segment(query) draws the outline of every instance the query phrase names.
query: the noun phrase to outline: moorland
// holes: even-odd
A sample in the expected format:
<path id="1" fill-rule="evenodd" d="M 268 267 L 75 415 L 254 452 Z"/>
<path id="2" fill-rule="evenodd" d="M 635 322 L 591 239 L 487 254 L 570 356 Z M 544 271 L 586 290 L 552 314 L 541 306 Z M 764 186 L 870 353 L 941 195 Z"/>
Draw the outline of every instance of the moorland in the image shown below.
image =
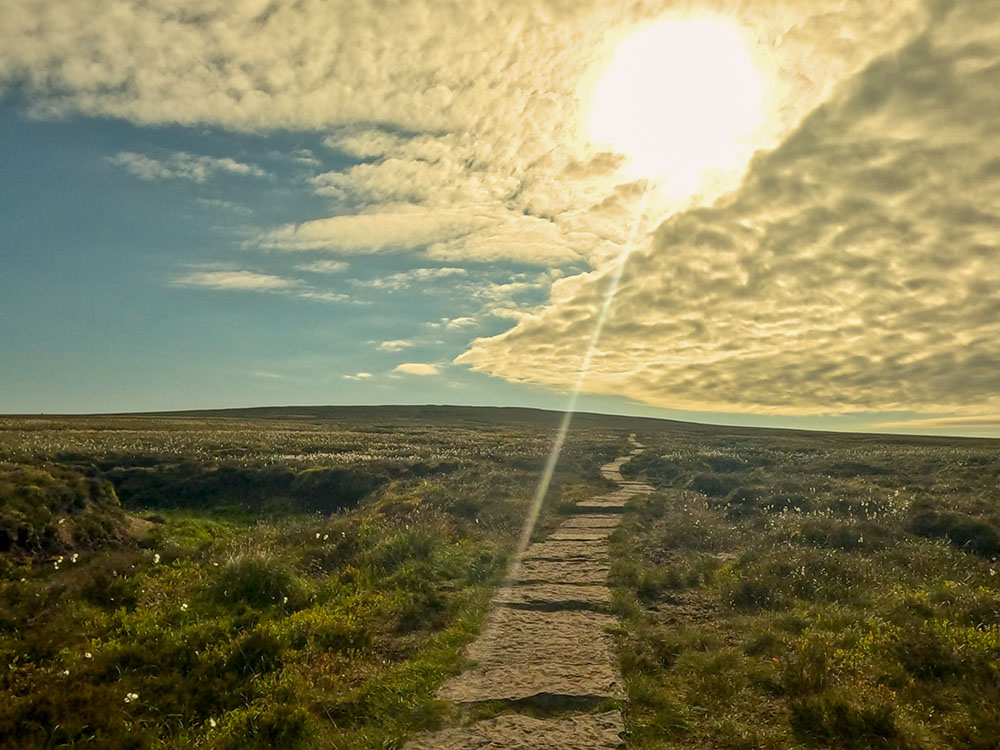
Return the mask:
<path id="1" fill-rule="evenodd" d="M 390 748 L 443 721 L 435 688 L 463 668 L 462 649 L 479 630 L 490 595 L 502 579 L 561 415 L 534 410 L 431 407 L 304 407 L 143 415 L 0 418 L 0 746 L 7 748 Z M 535 534 L 543 535 L 579 501 L 609 488 L 598 467 L 624 452 L 630 432 L 646 446 L 622 471 L 650 482 L 658 491 L 632 500 L 612 544 L 616 653 L 626 686 L 627 744 L 635 748 L 995 748 L 1000 737 L 1000 453 L 997 441 L 759 430 L 582 414 L 575 418 Z"/>

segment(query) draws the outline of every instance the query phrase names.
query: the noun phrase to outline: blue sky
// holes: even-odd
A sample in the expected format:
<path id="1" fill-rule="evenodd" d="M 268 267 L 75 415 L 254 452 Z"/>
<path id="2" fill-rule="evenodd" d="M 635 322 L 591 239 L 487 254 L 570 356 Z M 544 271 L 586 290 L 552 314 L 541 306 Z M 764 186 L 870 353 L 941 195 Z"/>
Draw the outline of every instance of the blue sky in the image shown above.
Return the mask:
<path id="1" fill-rule="evenodd" d="M 266 14 L 248 0 L 187 17 L 116 0 L 116 23 L 86 7 L 36 0 L 18 5 L 0 43 L 0 317 L 0 413 L 75 413 L 296 404 L 440 403 L 564 407 L 607 289 L 627 255 L 618 293 L 584 380 L 580 409 L 724 423 L 1000 436 L 999 234 L 994 212 L 1000 179 L 996 92 L 980 80 L 1000 30 L 969 1 L 945 10 L 918 2 L 798 5 L 707 1 L 681 17 L 666 3 L 638 3 L 626 14 L 617 2 L 473 4 L 461 11 L 416 3 L 395 19 L 368 2 Z M 636 90 L 615 82 L 615 104 L 601 104 L 601 80 L 625 58 Z M 603 115 L 600 143 L 587 127 L 596 112 Z M 958 45 L 976 35 L 985 45 Z"/>

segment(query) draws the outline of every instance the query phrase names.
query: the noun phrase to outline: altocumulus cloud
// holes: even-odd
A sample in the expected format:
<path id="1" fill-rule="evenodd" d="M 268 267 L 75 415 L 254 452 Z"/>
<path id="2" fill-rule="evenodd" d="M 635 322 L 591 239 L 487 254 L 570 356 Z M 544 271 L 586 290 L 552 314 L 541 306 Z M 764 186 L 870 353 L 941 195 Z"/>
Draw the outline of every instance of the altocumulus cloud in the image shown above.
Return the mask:
<path id="1" fill-rule="evenodd" d="M 6 5 L 0 33 L 0 81 L 18 84 L 37 117 L 73 114 L 123 118 L 139 124 L 209 125 L 238 131 L 317 130 L 327 133 L 327 146 L 363 163 L 315 176 L 312 189 L 339 202 L 337 215 L 259 232 L 251 242 L 266 248 L 354 253 L 413 250 L 444 261 L 509 259 L 546 265 L 588 263 L 599 268 L 617 255 L 637 197 L 619 172 L 621 160 L 587 143 L 580 88 L 610 57 L 617 42 L 639 24 L 667 15 L 732 15 L 757 33 L 759 46 L 774 58 L 775 96 L 773 123 L 757 145 L 770 148 L 828 94 L 831 87 L 918 31 L 926 14 L 919 0 L 772 0 L 708 0 L 680 5 L 673 0 L 579 0 L 444 1 L 413 0 L 386 11 L 384 4 L 368 0 L 268 4 L 255 0 L 185 6 L 124 0 L 14 0 Z M 124 166 L 149 177 L 203 174 L 189 165 L 135 154 L 120 159 Z"/>
<path id="2" fill-rule="evenodd" d="M 173 286 L 206 289 L 220 291 L 290 294 L 303 299 L 325 302 L 344 302 L 351 301 L 347 295 L 317 289 L 297 279 L 243 269 L 221 268 L 209 266 L 176 276 L 172 280 Z"/>
<path id="3" fill-rule="evenodd" d="M 589 391 L 626 394 L 652 404 L 681 408 L 794 414 L 906 409 L 951 413 L 1000 413 L 1000 133 L 1000 19 L 982 2 L 941 3 L 922 33 L 900 49 L 876 60 L 841 87 L 774 151 L 757 156 L 739 190 L 709 206 L 672 215 L 653 233 L 651 243 L 631 256 L 586 385 Z M 556 282 L 550 303 L 501 336 L 478 340 L 457 361 L 508 379 L 566 386 L 573 382 L 607 284 L 607 273 L 595 272 Z"/>
<path id="4" fill-rule="evenodd" d="M 630 261 L 586 388 L 668 406 L 782 413 L 899 408 L 970 410 L 995 401 L 1000 350 L 997 236 L 1000 100 L 996 80 L 1000 42 L 989 2 L 897 0 L 709 0 L 680 4 L 672 0 L 412 1 L 386 12 L 384 4 L 366 0 L 277 4 L 240 0 L 197 8 L 122 0 L 12 0 L 0 26 L 0 85 L 19 85 L 36 116 L 83 114 L 149 124 L 209 125 L 238 131 L 317 130 L 327 135 L 325 146 L 361 163 L 313 176 L 310 189 L 337 202 L 337 215 L 260 231 L 249 244 L 280 250 L 341 254 L 409 251 L 448 263 L 503 259 L 592 269 L 554 282 L 548 303 L 533 312 L 506 303 L 490 309 L 517 322 L 505 335 L 476 341 L 460 362 L 507 379 L 565 386 L 572 383 L 606 285 L 609 264 L 619 253 L 642 190 L 621 176 L 621 159 L 586 143 L 580 80 L 608 59 L 617 41 L 638 24 L 668 14 L 729 14 L 752 29 L 774 68 L 773 115 L 753 146 L 762 152 L 718 189 L 698 196 L 701 205 L 658 206 L 655 222 L 672 213 Z M 330 297 L 279 275 L 201 270 L 187 275 L 186 285 Z M 117 162 L 139 176 L 198 180 L 231 168 L 169 155 L 158 158 L 130 153 Z M 485 287 L 484 300 L 516 292 L 513 282 Z M 396 371 L 434 375 L 435 365 L 406 363 Z"/>
<path id="5" fill-rule="evenodd" d="M 120 152 L 107 160 L 111 163 L 122 167 L 132 174 L 144 180 L 173 179 L 184 179 L 200 183 L 204 182 L 215 173 L 227 173 L 248 176 L 264 177 L 267 173 L 258 167 L 231 159 L 192 154 L 185 152 L 173 152 L 162 158 L 157 158 L 133 152 Z"/>

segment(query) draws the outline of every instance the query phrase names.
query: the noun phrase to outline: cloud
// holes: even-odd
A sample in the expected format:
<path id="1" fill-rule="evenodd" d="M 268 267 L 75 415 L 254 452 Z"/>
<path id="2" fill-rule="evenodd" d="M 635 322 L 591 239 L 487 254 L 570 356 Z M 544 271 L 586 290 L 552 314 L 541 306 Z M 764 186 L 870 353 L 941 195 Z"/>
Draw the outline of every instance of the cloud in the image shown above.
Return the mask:
<path id="1" fill-rule="evenodd" d="M 661 224 L 630 258 L 585 383 L 585 391 L 626 395 L 654 405 L 685 409 L 790 414 L 904 410 L 978 414 L 1000 411 L 997 376 L 1000 366 L 1000 91 L 993 80 L 1000 67 L 1000 23 L 975 2 L 947 4 L 915 41 L 875 61 L 840 88 L 776 149 L 756 156 L 739 190 L 709 206 L 679 212 Z M 556 281 L 548 304 L 520 318 L 516 326 L 500 336 L 477 340 L 457 361 L 508 380 L 569 387 L 575 380 L 609 282 L 609 269 L 601 269 Z"/>
<path id="2" fill-rule="evenodd" d="M 375 348 L 379 351 L 390 352 L 397 352 L 413 346 L 414 342 L 407 340 L 391 340 L 382 342 Z"/>
<path id="3" fill-rule="evenodd" d="M 245 206 L 232 201 L 220 199 L 196 197 L 195 199 L 196 203 L 212 209 L 221 209 L 242 215 L 248 215 L 252 214 L 251 209 Z"/>
<path id="4" fill-rule="evenodd" d="M 407 250 L 415 247 L 428 245 L 467 234 L 484 222 L 459 210 L 439 211 L 402 206 L 390 210 L 364 214 L 338 216 L 304 222 L 297 225 L 289 224 L 261 234 L 255 243 L 262 248 L 292 251 L 315 250 L 328 250 L 351 254 L 370 253 L 388 250 Z"/>
<path id="5" fill-rule="evenodd" d="M 458 267 L 421 267 L 368 280 L 354 280 L 355 285 L 388 291 L 397 291 L 408 288 L 416 284 L 425 285 L 438 279 L 447 278 L 465 277 L 469 274 L 466 269 Z"/>
<path id="6" fill-rule="evenodd" d="M 337 201 L 337 215 L 274 228 L 257 238 L 262 247 L 356 253 L 417 249 L 438 260 L 512 260 L 543 265 L 606 264 L 620 251 L 622 159 L 589 142 L 586 103 L 596 75 L 608 63 L 618 42 L 644 24 L 667 17 L 714 17 L 735 20 L 747 28 L 772 84 L 771 119 L 749 150 L 774 146 L 841 82 L 879 54 L 895 48 L 918 32 L 926 14 L 920 0 L 812 0 L 705 0 L 696 4 L 659 0 L 561 2 L 557 0 L 470 1 L 461 5 L 415 0 L 388 12 L 375 0 L 340 0 L 264 6 L 259 0 L 236 0 L 190 8 L 119 0 L 19 0 L 6 12 L 0 34 L 0 89 L 17 86 L 35 117 L 78 115 L 123 119 L 142 125 L 211 126 L 246 132 L 309 130 L 327 132 L 326 145 L 361 163 L 315 177 L 314 190 Z M 147 179 L 177 177 L 201 181 L 214 172 L 258 169 L 229 160 L 200 161 L 194 156 L 161 159 L 125 152 L 115 162 Z M 744 166 L 737 163 L 714 192 L 736 185 Z M 315 154 L 296 152 L 301 163 L 315 168 Z"/>
<path id="7" fill-rule="evenodd" d="M 143 154 L 122 151 L 108 158 L 108 162 L 122 167 L 132 174 L 144 180 L 180 179 L 203 183 L 211 176 L 220 172 L 225 173 L 261 177 L 266 176 L 266 172 L 256 166 L 239 162 L 229 158 L 219 158 L 182 152 L 173 152 L 161 160 Z"/>
<path id="8" fill-rule="evenodd" d="M 301 286 L 301 282 L 274 275 L 261 273 L 245 270 L 211 270 L 207 271 L 193 271 L 177 277 L 173 280 L 174 285 L 228 291 L 262 291 L 266 292 L 285 291 Z"/>
<path id="9" fill-rule="evenodd" d="M 625 247 L 644 188 L 621 175 L 622 158 L 587 138 L 586 93 L 620 39 L 649 20 L 696 14 L 731 18 L 749 29 L 770 82 L 770 120 L 749 145 L 758 153 L 685 201 L 669 202 L 654 194 L 585 388 L 679 408 L 802 413 L 899 408 L 971 412 L 995 401 L 1000 349 L 997 234 L 1000 170 L 996 22 L 983 1 L 727 0 L 531 1 L 447 3 L 413 0 L 390 13 L 369 0 L 263 6 L 255 0 L 241 0 L 190 10 L 117 0 L 15 2 L 0 30 L 0 87 L 17 88 L 34 117 L 82 114 L 146 124 L 220 127 L 238 131 L 313 130 L 326 134 L 326 146 L 359 163 L 317 175 L 308 184 L 335 204 L 327 216 L 265 230 L 248 243 L 266 249 L 344 254 L 408 252 L 448 264 L 504 260 L 565 268 L 571 277 L 486 282 L 475 292 L 487 311 L 515 321 L 508 333 L 476 341 L 460 362 L 503 378 L 565 387 L 573 383 L 615 260 Z M 198 181 L 227 168 L 123 152 L 116 163 L 150 179 L 171 176 Z M 538 308 L 532 295 L 552 284 L 548 301 Z M 333 295 L 297 285 L 285 293 Z"/>
<path id="10" fill-rule="evenodd" d="M 295 269 L 312 273 L 329 274 L 334 274 L 343 272 L 350 266 L 345 262 L 336 260 L 326 259 L 295 266 Z"/>
<path id="11" fill-rule="evenodd" d="M 342 293 L 337 293 L 329 291 L 321 291 L 306 289 L 297 293 L 297 296 L 304 299 L 327 302 L 342 302 L 353 301 L 350 296 Z"/>
<path id="12" fill-rule="evenodd" d="M 358 372 L 354 374 L 346 374 L 342 377 L 345 379 L 355 381 L 362 381 L 371 378 L 373 374 L 366 372 Z"/>
<path id="13" fill-rule="evenodd" d="M 301 280 L 243 269 L 230 268 L 224 264 L 217 266 L 208 264 L 174 277 L 171 281 L 173 286 L 205 289 L 219 291 L 254 292 L 289 294 L 302 299 L 326 302 L 341 302 L 352 301 L 348 295 L 311 287 Z"/>
<path id="14" fill-rule="evenodd" d="M 937 417 L 887 422 L 873 424 L 871 429 L 946 429 L 951 430 L 955 429 L 978 428 L 987 429 L 1000 428 L 1000 414 L 983 416 Z"/>
<path id="15" fill-rule="evenodd" d="M 404 363 L 395 367 L 392 371 L 405 374 L 423 376 L 435 375 L 439 374 L 438 368 L 434 365 L 422 363 Z"/>
<path id="16" fill-rule="evenodd" d="M 463 316 L 449 319 L 443 317 L 442 322 L 447 330 L 455 330 L 473 326 L 477 324 L 477 322 L 475 318 L 468 316 Z"/>

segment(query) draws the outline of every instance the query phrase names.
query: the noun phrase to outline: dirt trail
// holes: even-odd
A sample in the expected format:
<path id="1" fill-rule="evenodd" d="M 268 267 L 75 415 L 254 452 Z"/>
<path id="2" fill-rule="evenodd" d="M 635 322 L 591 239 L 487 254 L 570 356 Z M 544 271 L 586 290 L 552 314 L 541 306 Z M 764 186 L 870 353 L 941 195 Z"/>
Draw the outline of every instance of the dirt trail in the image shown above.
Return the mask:
<path id="1" fill-rule="evenodd" d="M 608 573 L 608 539 L 620 520 L 628 497 L 653 491 L 646 483 L 623 480 L 619 468 L 643 448 L 631 436 L 632 452 L 602 467 L 601 475 L 618 483 L 617 491 L 576 504 L 575 513 L 544 541 L 529 545 L 512 582 L 498 591 L 491 603 L 491 612 L 480 636 L 466 650 L 472 666 L 440 687 L 439 697 L 459 705 L 504 701 L 511 712 L 473 724 L 420 735 L 406 745 L 406 750 L 608 750 L 621 747 L 624 727 L 619 710 L 587 714 L 587 709 L 608 699 L 624 699 L 624 690 L 613 660 L 607 629 L 614 624 L 606 581 Z M 565 710 L 551 718 L 536 718 L 517 712 L 532 704 Z"/>

